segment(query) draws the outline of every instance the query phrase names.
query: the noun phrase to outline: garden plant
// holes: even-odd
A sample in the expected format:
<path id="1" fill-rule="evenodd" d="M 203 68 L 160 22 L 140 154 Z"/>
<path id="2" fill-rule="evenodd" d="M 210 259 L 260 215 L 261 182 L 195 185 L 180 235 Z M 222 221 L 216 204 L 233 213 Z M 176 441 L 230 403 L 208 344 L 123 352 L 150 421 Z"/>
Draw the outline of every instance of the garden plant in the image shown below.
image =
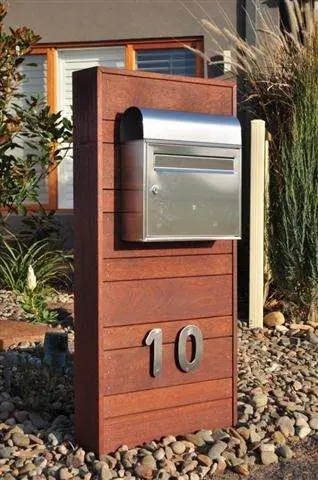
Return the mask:
<path id="1" fill-rule="evenodd" d="M 61 112 L 52 112 L 44 99 L 39 96 L 28 96 L 22 93 L 22 87 L 26 79 L 21 70 L 23 62 L 28 63 L 28 58 L 33 46 L 41 39 L 30 28 L 24 27 L 6 29 L 4 24 L 7 13 L 7 5 L 1 2 L 0 7 L 0 222 L 0 288 L 9 289 L 18 292 L 22 307 L 34 321 L 52 320 L 53 316 L 46 308 L 47 295 L 56 284 L 63 284 L 70 275 L 70 257 L 52 243 L 48 234 L 55 233 L 56 226 L 53 213 L 46 214 L 40 202 L 40 183 L 62 161 L 70 146 L 72 131 L 71 122 L 62 116 Z M 23 215 L 28 229 L 28 236 L 12 233 L 10 226 L 10 218 L 15 214 Z M 31 271 L 35 272 L 36 284 L 31 290 L 28 285 L 28 275 Z M 30 211 L 31 204 L 39 214 Z"/>
<path id="2" fill-rule="evenodd" d="M 270 151 L 269 209 L 267 213 L 268 255 L 272 281 L 272 291 L 275 297 L 284 300 L 290 314 L 317 321 L 318 311 L 318 135 L 318 15 L 317 2 L 310 0 L 285 0 L 282 7 L 286 25 L 281 28 L 273 24 L 269 18 L 263 15 L 257 1 L 255 5 L 261 18 L 261 27 L 254 31 L 256 39 L 253 45 L 243 39 L 230 27 L 221 29 L 210 20 L 201 19 L 201 24 L 221 51 L 220 39 L 231 42 L 235 47 L 235 55 L 232 62 L 232 68 L 238 79 L 240 88 L 241 107 L 254 117 L 264 120 L 271 138 Z"/>

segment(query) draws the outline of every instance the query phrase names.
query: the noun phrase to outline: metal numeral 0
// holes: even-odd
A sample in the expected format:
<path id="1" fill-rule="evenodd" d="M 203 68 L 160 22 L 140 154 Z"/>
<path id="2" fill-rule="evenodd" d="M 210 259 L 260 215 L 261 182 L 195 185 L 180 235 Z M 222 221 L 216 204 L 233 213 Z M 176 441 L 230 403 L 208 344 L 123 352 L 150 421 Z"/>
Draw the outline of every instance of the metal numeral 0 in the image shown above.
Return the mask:
<path id="1" fill-rule="evenodd" d="M 147 346 L 152 346 L 152 353 L 151 372 L 152 376 L 156 377 L 160 375 L 162 367 L 162 329 L 157 328 L 150 331 L 146 337 L 145 342 Z"/>
<path id="2" fill-rule="evenodd" d="M 201 331 L 196 325 L 190 325 L 183 328 L 180 332 L 177 344 L 177 352 L 178 362 L 181 369 L 185 372 L 189 372 L 198 368 L 201 362 L 203 353 L 203 336 Z M 192 361 L 188 361 L 186 357 L 186 347 L 187 341 L 189 336 L 192 336 L 194 340 L 193 344 L 194 352 Z"/>
<path id="3" fill-rule="evenodd" d="M 196 325 L 190 325 L 183 328 L 180 332 L 177 341 L 177 361 L 180 368 L 185 372 L 189 372 L 198 368 L 201 362 L 203 354 L 203 336 L 201 331 Z M 149 332 L 145 339 L 145 344 L 152 347 L 151 362 L 151 373 L 155 378 L 161 374 L 162 366 L 162 329 L 156 328 Z M 189 362 L 186 357 L 186 346 L 188 337 L 193 337 L 193 359 Z"/>

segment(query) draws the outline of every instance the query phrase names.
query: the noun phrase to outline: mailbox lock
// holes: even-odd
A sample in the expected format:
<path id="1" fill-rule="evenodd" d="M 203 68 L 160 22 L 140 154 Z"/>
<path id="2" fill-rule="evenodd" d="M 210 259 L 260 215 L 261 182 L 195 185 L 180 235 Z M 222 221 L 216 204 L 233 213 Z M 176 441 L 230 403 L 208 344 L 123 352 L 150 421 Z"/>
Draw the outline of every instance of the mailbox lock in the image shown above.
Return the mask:
<path id="1" fill-rule="evenodd" d="M 153 185 L 151 188 L 152 193 L 155 195 L 159 193 L 160 187 L 157 185 Z"/>

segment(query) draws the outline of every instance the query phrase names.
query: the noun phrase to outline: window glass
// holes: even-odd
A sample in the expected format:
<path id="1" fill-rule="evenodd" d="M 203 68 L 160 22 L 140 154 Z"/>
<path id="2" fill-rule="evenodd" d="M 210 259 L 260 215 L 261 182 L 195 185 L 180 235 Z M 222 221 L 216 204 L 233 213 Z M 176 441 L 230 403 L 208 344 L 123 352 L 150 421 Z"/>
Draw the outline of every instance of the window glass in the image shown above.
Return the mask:
<path id="1" fill-rule="evenodd" d="M 39 97 L 45 100 L 47 99 L 47 64 L 46 55 L 30 55 L 25 57 L 24 61 L 19 68 L 19 70 L 25 77 L 22 83 L 19 91 L 28 98 L 32 96 Z M 39 199 L 41 204 L 48 204 L 48 181 L 47 177 L 43 177 L 40 181 Z M 19 138 L 19 143 L 23 149 L 24 154 L 31 153 L 30 149 L 25 145 L 23 140 Z M 24 99 L 14 100 L 17 102 L 23 103 Z M 21 155 L 22 150 L 18 149 L 16 153 Z M 40 172 L 40 166 L 39 168 L 39 174 Z"/>
<path id="2" fill-rule="evenodd" d="M 114 47 L 92 48 L 60 50 L 58 54 L 59 86 L 58 84 L 59 95 L 59 108 L 66 117 L 71 118 L 72 114 L 72 73 L 79 70 L 97 66 L 124 68 L 125 62 L 125 47 Z M 67 157 L 64 158 L 58 168 L 58 208 L 65 208 L 69 209 L 73 208 L 73 159 L 72 152 L 68 152 Z"/>
<path id="3" fill-rule="evenodd" d="M 177 75 L 196 76 L 196 54 L 185 48 L 176 48 L 172 49 L 158 49 L 136 50 L 136 63 L 137 69 L 161 73 Z"/>

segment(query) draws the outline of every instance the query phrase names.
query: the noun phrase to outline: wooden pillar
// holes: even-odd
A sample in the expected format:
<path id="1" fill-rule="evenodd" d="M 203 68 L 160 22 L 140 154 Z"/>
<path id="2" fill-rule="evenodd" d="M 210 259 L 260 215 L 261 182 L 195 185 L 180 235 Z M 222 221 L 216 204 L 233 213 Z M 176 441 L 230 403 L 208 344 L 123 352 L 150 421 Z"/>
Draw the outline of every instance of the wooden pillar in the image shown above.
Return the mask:
<path id="1" fill-rule="evenodd" d="M 250 265 L 249 288 L 249 325 L 253 328 L 263 328 L 264 280 L 264 221 L 265 181 L 265 122 L 262 120 L 253 120 L 251 123 L 251 181 L 250 204 Z"/>
<path id="2" fill-rule="evenodd" d="M 185 433 L 200 429 L 234 425 L 236 418 L 236 242 L 229 241 L 146 244 L 121 241 L 120 228 L 121 209 L 119 194 L 118 124 L 122 111 L 131 106 L 167 109 L 226 115 L 235 114 L 236 94 L 234 83 L 186 77 L 173 77 L 144 72 L 134 72 L 112 69 L 94 68 L 74 73 L 74 106 L 75 128 L 74 151 L 75 211 L 75 249 L 76 271 L 75 305 L 76 327 L 75 358 L 76 432 L 77 442 L 99 454 L 115 449 L 123 443 L 133 446 L 167 434 Z M 190 324 L 198 325 L 204 335 L 204 351 L 201 366 L 188 374 L 179 369 L 174 359 L 175 341 L 181 329 Z M 143 341 L 152 328 L 161 328 L 163 333 L 163 366 L 161 376 L 153 377 L 150 373 L 150 349 Z"/>

